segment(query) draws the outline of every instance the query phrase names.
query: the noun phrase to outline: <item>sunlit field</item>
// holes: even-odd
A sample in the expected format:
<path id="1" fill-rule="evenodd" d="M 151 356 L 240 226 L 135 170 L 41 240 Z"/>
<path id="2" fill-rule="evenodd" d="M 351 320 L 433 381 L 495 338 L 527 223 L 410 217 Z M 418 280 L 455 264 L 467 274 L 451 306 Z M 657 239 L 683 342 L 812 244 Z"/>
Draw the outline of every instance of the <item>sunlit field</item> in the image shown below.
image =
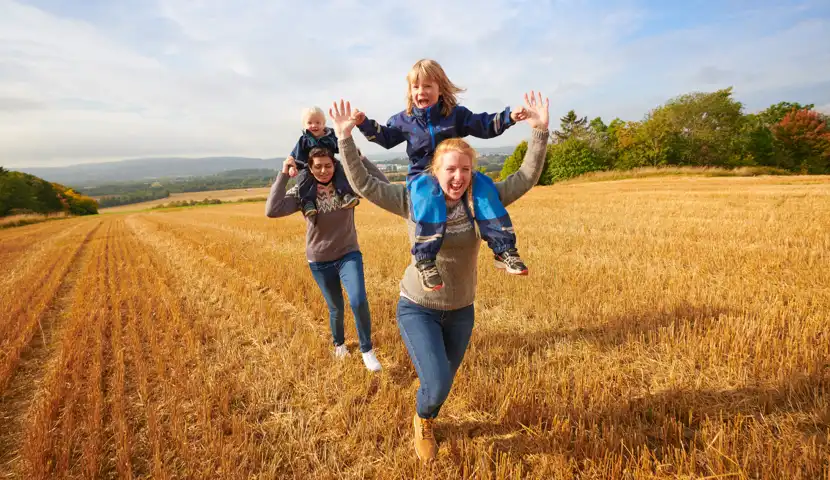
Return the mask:
<path id="1" fill-rule="evenodd" d="M 77 478 L 731 478 L 830 479 L 830 177 L 659 177 L 537 187 L 510 208 L 530 276 L 513 278 L 495 269 L 485 244 L 481 248 L 474 337 L 437 425 L 440 458 L 430 466 L 419 463 L 413 450 L 411 424 L 418 381 L 394 322 L 399 280 L 409 259 L 404 221 L 362 200 L 357 216 L 377 354 L 385 370 L 373 374 L 363 367 L 350 311 L 345 320 L 350 356 L 341 362 L 333 357 L 325 305 L 304 257 L 305 224 L 301 216 L 268 220 L 260 203 L 82 217 L 0 230 L 0 478 Z"/>
<path id="2" fill-rule="evenodd" d="M 168 204 L 177 201 L 188 201 L 192 200 L 199 201 L 206 199 L 218 199 L 224 202 L 232 202 L 244 199 L 259 197 L 267 197 L 271 187 L 256 188 L 248 188 L 197 192 L 177 193 L 173 193 L 168 197 L 134 204 L 130 204 L 100 209 L 101 213 L 111 213 L 141 210 L 164 204 Z"/>

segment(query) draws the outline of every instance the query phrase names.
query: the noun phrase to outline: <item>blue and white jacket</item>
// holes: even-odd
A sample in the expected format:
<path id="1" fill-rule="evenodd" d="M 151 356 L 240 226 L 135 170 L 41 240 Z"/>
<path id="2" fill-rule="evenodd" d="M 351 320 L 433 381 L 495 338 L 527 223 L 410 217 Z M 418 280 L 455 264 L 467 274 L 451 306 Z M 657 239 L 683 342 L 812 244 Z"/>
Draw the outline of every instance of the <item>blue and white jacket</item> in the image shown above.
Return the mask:
<path id="1" fill-rule="evenodd" d="M 308 155 L 311 150 L 316 147 L 323 147 L 328 149 L 334 154 L 339 153 L 338 148 L 338 140 L 333 129 L 326 127 L 324 131 L 324 135 L 319 138 L 315 138 L 309 130 L 305 130 L 294 147 L 290 154 L 295 160 L 298 168 L 302 169 L 308 167 Z"/>
<path id="2" fill-rule="evenodd" d="M 413 108 L 413 115 L 408 115 L 405 110 L 391 117 L 385 126 L 379 125 L 377 121 L 367 119 L 357 127 L 368 140 L 389 149 L 405 141 L 407 142 L 407 154 L 410 162 L 407 177 L 407 182 L 428 168 L 436 148 L 443 140 L 451 138 L 462 138 L 470 135 L 480 138 L 492 138 L 500 135 L 515 123 L 510 118 L 510 107 L 499 113 L 490 114 L 486 112 L 475 114 L 465 107 L 457 105 L 446 118 L 441 115 L 442 97 L 436 104 L 425 109 Z"/>

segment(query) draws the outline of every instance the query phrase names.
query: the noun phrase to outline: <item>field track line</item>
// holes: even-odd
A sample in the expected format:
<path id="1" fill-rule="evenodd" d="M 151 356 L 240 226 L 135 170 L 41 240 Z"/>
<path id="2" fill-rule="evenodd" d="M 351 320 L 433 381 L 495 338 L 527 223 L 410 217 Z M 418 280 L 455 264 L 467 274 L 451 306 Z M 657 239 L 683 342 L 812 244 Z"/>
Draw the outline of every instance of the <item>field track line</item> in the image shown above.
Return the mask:
<path id="1" fill-rule="evenodd" d="M 86 236 L 75 251 L 59 287 L 49 304 L 38 320 L 40 330 L 34 334 L 27 349 L 23 351 L 17 368 L 10 380 L 7 388 L 0 397 L 0 478 L 14 478 L 9 476 L 15 469 L 22 432 L 25 425 L 27 411 L 41 383 L 46 361 L 60 338 L 61 326 L 64 315 L 70 310 L 74 291 L 89 243 L 100 227 L 100 222 Z"/>
<path id="2" fill-rule="evenodd" d="M 3 266 L 2 277 L 0 280 L 0 292 L 17 282 L 20 277 L 30 268 L 32 263 L 36 262 L 41 254 L 60 240 L 66 237 L 76 230 L 84 223 L 77 223 L 41 241 L 36 237 L 21 251 L 10 252 L 15 255 L 7 264 Z M 8 239 L 1 239 L 5 242 Z"/>
<path id="3" fill-rule="evenodd" d="M 316 321 L 312 314 L 305 308 L 299 308 L 289 301 L 273 288 L 254 277 L 241 272 L 205 251 L 197 251 L 192 240 L 180 238 L 171 233 L 157 234 L 146 230 L 136 223 L 136 218 L 127 218 L 127 224 L 135 233 L 136 238 L 154 251 L 166 258 L 168 263 L 179 269 L 186 269 L 191 266 L 195 266 L 203 270 L 210 270 L 223 272 L 224 276 L 240 279 L 253 295 L 260 295 L 270 299 L 283 313 L 295 319 L 300 320 L 312 330 L 325 338 L 329 335 L 327 317 L 326 322 Z M 172 245 L 176 245 L 202 258 L 200 263 L 191 263 L 173 253 Z M 208 276 L 214 276 L 211 271 Z M 161 238 L 165 235 L 169 238 Z"/>

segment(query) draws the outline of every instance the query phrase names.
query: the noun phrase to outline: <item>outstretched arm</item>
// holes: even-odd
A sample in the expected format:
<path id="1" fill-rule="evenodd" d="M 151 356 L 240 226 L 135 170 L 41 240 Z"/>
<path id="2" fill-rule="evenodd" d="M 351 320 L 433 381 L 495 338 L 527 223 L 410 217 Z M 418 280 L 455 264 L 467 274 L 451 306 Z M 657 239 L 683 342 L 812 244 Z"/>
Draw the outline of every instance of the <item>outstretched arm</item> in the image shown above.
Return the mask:
<path id="1" fill-rule="evenodd" d="M 408 196 L 405 186 L 384 182 L 371 175 L 361 160 L 351 134 L 355 124 L 350 105 L 341 100 L 339 106 L 334 102 L 334 111 L 329 110 L 329 114 L 334 123 L 339 141 L 339 148 L 343 162 L 344 170 L 349 181 L 358 194 L 387 211 L 406 218 L 408 217 Z"/>
<path id="2" fill-rule="evenodd" d="M 549 102 L 548 98 L 543 99 L 540 92 L 537 98 L 532 91 L 529 99 L 525 94 L 527 120 L 532 128 L 531 138 L 528 144 L 528 149 L 520 169 L 509 176 L 503 181 L 494 183 L 504 206 L 511 204 L 531 189 L 538 181 L 543 169 L 549 135 Z"/>
<path id="3" fill-rule="evenodd" d="M 361 156 L 361 161 L 367 170 L 369 175 L 373 176 L 380 181 L 384 183 L 390 183 L 388 179 L 385 175 L 374 163 L 370 161 L 365 157 Z"/>
<path id="4" fill-rule="evenodd" d="M 456 124 L 457 130 L 462 137 L 470 135 L 480 138 L 493 138 L 500 135 L 517 122 L 527 118 L 527 113 L 524 107 L 520 107 L 511 112 L 511 108 L 507 107 L 504 111 L 498 113 L 490 114 L 486 112 L 480 113 L 473 113 L 465 107 L 461 106 L 456 106 Z"/>
<path id="5" fill-rule="evenodd" d="M 356 124 L 367 140 L 371 141 L 387 149 L 393 148 L 406 140 L 400 129 L 394 127 L 391 119 L 388 121 L 386 126 L 380 125 L 377 121 L 367 118 L 363 112 L 355 111 L 352 117 L 356 122 Z"/>
<path id="6" fill-rule="evenodd" d="M 299 210 L 299 206 L 296 196 L 286 193 L 286 185 L 289 179 L 288 172 L 293 165 L 284 163 L 282 171 L 278 175 L 274 183 L 273 183 L 266 202 L 265 211 L 266 216 L 273 218 L 281 217 L 289 215 Z"/>

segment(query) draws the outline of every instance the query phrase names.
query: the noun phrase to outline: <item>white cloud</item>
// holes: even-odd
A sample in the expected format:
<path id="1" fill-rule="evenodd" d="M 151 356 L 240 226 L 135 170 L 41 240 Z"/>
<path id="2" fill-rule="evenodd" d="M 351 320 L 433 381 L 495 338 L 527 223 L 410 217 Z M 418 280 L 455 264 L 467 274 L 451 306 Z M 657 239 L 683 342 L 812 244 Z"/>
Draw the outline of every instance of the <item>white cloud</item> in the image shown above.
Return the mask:
<path id="1" fill-rule="evenodd" d="M 344 96 L 380 122 L 404 107 L 405 74 L 414 61 L 425 56 L 439 59 L 455 83 L 468 88 L 461 100 L 474 111 L 496 111 L 519 102 L 525 90 L 538 89 L 551 96 L 553 118 L 572 108 L 588 116 L 639 118 L 651 107 L 685 91 L 735 85 L 736 94 L 761 94 L 770 103 L 789 98 L 772 98 L 778 88 L 799 88 L 830 81 L 830 46 L 827 19 L 775 24 L 776 11 L 743 12 L 720 22 L 649 35 L 654 13 L 629 0 L 598 4 L 569 1 L 534 3 L 524 0 L 484 0 L 471 7 L 470 2 L 426 0 L 415 3 L 370 3 L 357 0 L 329 0 L 298 9 L 296 2 L 265 0 L 159 0 L 157 5 L 142 1 L 112 3 L 99 7 L 81 2 L 58 13 L 9 0 L 0 0 L 0 162 L 10 166 L 52 165 L 142 156 L 235 154 L 265 157 L 286 155 L 300 134 L 299 114 L 304 106 L 314 104 L 327 108 L 331 101 Z M 472 140 L 475 145 L 507 145 L 527 136 L 527 126 L 517 126 L 497 140 Z M 382 150 L 357 137 L 362 149 L 370 154 Z M 826 96 L 813 102 L 830 101 Z"/>

